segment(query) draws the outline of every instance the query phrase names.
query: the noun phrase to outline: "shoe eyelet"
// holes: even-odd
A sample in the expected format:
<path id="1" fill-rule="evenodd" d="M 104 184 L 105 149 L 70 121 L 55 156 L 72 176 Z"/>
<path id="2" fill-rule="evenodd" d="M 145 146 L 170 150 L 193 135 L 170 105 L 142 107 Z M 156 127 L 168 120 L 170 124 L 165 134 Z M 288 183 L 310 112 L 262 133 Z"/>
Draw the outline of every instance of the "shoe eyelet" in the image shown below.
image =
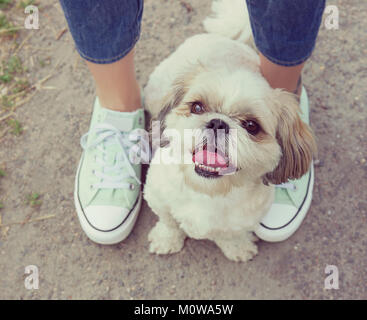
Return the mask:
<path id="1" fill-rule="evenodd" d="M 142 125 L 142 118 L 139 118 L 139 122 L 138 120 L 139 125 Z"/>
<path id="2" fill-rule="evenodd" d="M 131 183 L 129 185 L 129 190 L 134 190 L 135 189 L 135 185 Z"/>
<path id="3" fill-rule="evenodd" d="M 94 190 L 94 187 L 92 183 L 90 186 L 90 190 Z"/>

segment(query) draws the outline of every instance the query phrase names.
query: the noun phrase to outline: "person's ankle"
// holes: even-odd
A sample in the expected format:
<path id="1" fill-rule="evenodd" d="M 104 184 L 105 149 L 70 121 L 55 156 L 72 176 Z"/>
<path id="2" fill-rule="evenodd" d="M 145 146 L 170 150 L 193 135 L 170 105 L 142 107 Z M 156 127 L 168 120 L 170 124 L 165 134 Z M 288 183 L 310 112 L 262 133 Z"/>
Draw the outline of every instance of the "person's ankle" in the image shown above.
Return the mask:
<path id="1" fill-rule="evenodd" d="M 128 86 L 124 87 L 117 91 L 116 89 L 110 91 L 106 90 L 101 90 L 98 86 L 96 91 L 100 104 L 104 108 L 109 109 L 114 111 L 125 112 L 131 112 L 141 108 L 142 106 L 142 102 L 140 88 L 137 82 L 135 81 Z"/>
<path id="2" fill-rule="evenodd" d="M 109 109 L 114 111 L 125 112 L 131 112 L 136 110 L 142 107 L 142 101 L 140 92 L 140 88 L 135 91 L 127 95 L 117 95 L 115 96 L 102 94 L 97 91 L 97 95 L 99 99 L 100 105 L 104 108 Z"/>
<path id="3" fill-rule="evenodd" d="M 304 63 L 294 66 L 285 66 L 276 64 L 271 61 L 260 53 L 260 70 L 262 74 L 272 88 L 279 88 L 289 92 L 296 94 L 299 98 L 301 93 L 302 89 L 301 75 Z"/>
<path id="4" fill-rule="evenodd" d="M 132 112 L 142 108 L 141 98 L 134 100 L 128 103 L 123 102 L 115 103 L 107 103 L 100 101 L 100 103 L 102 107 L 113 111 L 124 112 Z"/>

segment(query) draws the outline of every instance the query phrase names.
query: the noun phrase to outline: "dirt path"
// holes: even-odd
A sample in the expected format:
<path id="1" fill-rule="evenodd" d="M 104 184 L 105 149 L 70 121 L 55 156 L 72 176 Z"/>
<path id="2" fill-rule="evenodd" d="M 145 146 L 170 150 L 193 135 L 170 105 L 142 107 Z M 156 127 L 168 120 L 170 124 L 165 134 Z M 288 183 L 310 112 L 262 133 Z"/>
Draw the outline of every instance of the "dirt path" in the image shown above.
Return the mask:
<path id="1" fill-rule="evenodd" d="M 367 162 L 367 107 L 367 50 L 366 46 L 367 4 L 365 0 L 353 1 L 353 6 L 344 1 L 328 1 L 338 6 L 340 13 L 340 30 L 329 30 L 322 26 L 317 47 L 305 71 L 304 78 L 312 107 L 311 117 L 312 125 L 318 138 L 319 151 L 313 205 L 301 229 L 290 239 L 283 243 L 272 244 L 260 242 L 259 254 L 251 263 L 239 264 L 228 261 L 214 244 L 208 241 L 188 240 L 183 251 L 174 255 L 161 257 L 149 255 L 147 234 L 156 219 L 145 203 L 136 227 L 130 237 L 122 244 L 107 247 L 97 245 L 88 240 L 80 228 L 73 204 L 73 187 L 75 170 L 81 154 L 78 138 L 87 130 L 94 94 L 92 80 L 74 48 L 69 32 L 56 39 L 66 24 L 57 1 L 42 1 L 39 30 L 22 30 L 19 42 L 32 34 L 18 53 L 29 68 L 29 78 L 34 83 L 52 74 L 31 100 L 17 110 L 17 119 L 25 127 L 20 137 L 8 134 L 0 142 L 0 163 L 5 165 L 6 176 L 0 179 L 0 200 L 4 206 L 0 211 L 2 226 L 0 232 L 0 299 L 61 299 L 93 298 L 110 299 L 158 299 L 165 298 L 192 299 L 299 298 L 303 299 L 330 298 L 367 298 L 366 286 L 367 282 Z M 142 86 L 154 67 L 186 38 L 202 31 L 201 21 L 209 12 L 210 0 L 186 0 L 190 7 L 183 5 L 181 1 L 146 0 L 142 35 L 137 50 L 137 73 Z M 24 267 L 35 264 L 39 268 L 40 280 L 38 290 L 26 290 L 24 284 Z M 339 270 L 339 290 L 324 290 L 325 265 L 336 265 Z M 33 192 L 41 194 L 42 205 L 33 207 L 25 203 L 26 195 Z M 25 224 L 10 224 L 24 220 Z M 37 64 L 38 59 L 48 62 Z"/>

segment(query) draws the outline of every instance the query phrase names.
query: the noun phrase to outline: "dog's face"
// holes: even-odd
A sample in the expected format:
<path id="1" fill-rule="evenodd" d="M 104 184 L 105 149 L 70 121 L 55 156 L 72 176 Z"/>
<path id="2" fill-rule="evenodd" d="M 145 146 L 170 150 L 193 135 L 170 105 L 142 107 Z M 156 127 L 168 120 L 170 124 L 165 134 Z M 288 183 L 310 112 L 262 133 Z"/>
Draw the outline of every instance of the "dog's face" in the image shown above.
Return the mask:
<path id="1" fill-rule="evenodd" d="M 245 184 L 270 183 L 277 184 L 301 177 L 309 168 L 315 148 L 315 142 L 309 127 L 300 120 L 298 103 L 293 95 L 271 88 L 260 73 L 243 69 L 237 70 L 222 69 L 208 70 L 203 67 L 198 67 L 180 77 L 166 98 L 165 105 L 160 116 L 163 120 L 165 128 L 178 130 L 183 138 L 188 129 L 193 130 L 194 136 L 193 143 L 182 143 L 181 147 L 183 159 L 191 159 L 190 164 L 180 163 L 180 168 L 184 173 L 186 183 L 199 192 L 210 194 L 225 194 L 234 186 L 241 186 Z"/>

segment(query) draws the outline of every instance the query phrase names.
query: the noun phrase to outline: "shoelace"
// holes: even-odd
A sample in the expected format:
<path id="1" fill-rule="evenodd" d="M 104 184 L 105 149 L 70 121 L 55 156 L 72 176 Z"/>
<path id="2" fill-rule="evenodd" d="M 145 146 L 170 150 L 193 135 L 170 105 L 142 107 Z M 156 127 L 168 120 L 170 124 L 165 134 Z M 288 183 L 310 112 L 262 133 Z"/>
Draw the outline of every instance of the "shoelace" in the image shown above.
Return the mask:
<path id="1" fill-rule="evenodd" d="M 139 148 L 137 144 L 142 138 L 138 135 L 133 135 L 129 132 L 123 132 L 111 125 L 106 123 L 96 124 L 94 128 L 82 136 L 81 141 L 81 145 L 84 150 L 97 148 L 102 157 L 96 157 L 96 162 L 102 167 L 102 171 L 92 171 L 101 181 L 90 186 L 93 188 L 102 189 L 133 189 L 134 185 L 130 183 L 126 183 L 126 179 L 131 177 L 134 178 L 140 186 L 141 182 L 137 176 L 126 152 L 132 148 L 135 153 Z M 116 142 L 120 147 L 120 151 L 115 153 L 114 157 L 112 160 L 113 166 L 109 165 L 106 160 L 107 153 L 105 147 Z M 93 132 L 96 136 L 95 141 L 88 146 L 87 143 L 87 138 Z M 141 154 L 142 158 L 145 154 Z"/>
<path id="2" fill-rule="evenodd" d="M 285 183 L 280 184 L 274 186 L 276 187 L 279 188 L 287 189 L 291 190 L 296 191 L 297 188 L 295 184 L 290 182 L 287 182 Z"/>

